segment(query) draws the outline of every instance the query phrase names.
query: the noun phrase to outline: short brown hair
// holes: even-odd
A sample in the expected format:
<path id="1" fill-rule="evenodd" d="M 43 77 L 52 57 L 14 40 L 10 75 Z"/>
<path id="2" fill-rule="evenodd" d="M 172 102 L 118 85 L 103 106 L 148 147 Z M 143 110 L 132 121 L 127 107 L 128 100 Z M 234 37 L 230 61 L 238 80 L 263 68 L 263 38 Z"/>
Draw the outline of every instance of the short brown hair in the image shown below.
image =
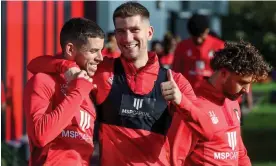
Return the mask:
<path id="1" fill-rule="evenodd" d="M 115 26 L 115 18 L 119 17 L 123 18 L 130 17 L 134 16 L 139 15 L 144 18 L 149 19 L 150 17 L 149 11 L 142 5 L 140 3 L 136 2 L 127 2 L 122 4 L 118 7 L 117 7 L 113 14 L 113 22 Z"/>
<path id="2" fill-rule="evenodd" d="M 216 52 L 214 57 L 211 61 L 211 66 L 214 71 L 219 70 L 224 68 L 231 72 L 233 72 L 239 75 L 245 76 L 248 75 L 253 75 L 254 82 L 255 81 L 260 81 L 266 79 L 266 78 L 271 70 L 271 69 L 270 65 L 265 62 L 262 55 L 260 53 L 254 46 L 247 42 L 241 41 L 239 42 L 226 42 L 225 44 L 225 48 L 220 50 Z"/>

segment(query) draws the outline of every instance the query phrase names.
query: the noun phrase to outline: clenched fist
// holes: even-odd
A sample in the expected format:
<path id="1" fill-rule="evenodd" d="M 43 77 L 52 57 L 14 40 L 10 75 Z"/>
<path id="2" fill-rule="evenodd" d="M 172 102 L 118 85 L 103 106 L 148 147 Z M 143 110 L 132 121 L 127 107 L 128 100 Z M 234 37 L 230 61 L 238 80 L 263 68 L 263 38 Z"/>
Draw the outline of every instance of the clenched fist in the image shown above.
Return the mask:
<path id="1" fill-rule="evenodd" d="M 87 80 L 92 83 L 93 81 L 93 80 L 89 75 L 88 77 L 88 73 L 84 70 L 79 71 L 81 72 L 75 74 L 76 76 L 76 78 L 83 78 Z M 93 84 L 93 90 L 96 90 L 97 89 L 97 85 L 95 84 Z"/>
<path id="2" fill-rule="evenodd" d="M 76 78 L 83 78 L 87 80 L 92 83 L 92 78 L 88 76 L 87 72 L 83 70 L 79 71 L 81 72 L 75 74 L 76 76 Z"/>
<path id="3" fill-rule="evenodd" d="M 168 69 L 167 72 L 168 81 L 161 83 L 161 90 L 164 97 L 167 101 L 171 101 L 178 105 L 180 104 L 182 98 L 182 94 L 178 87 L 178 86 L 174 80 L 172 73 L 170 69 Z"/>
<path id="4" fill-rule="evenodd" d="M 78 75 L 82 73 L 79 73 L 82 71 L 77 67 L 72 67 L 70 68 L 64 73 L 65 79 L 67 82 L 71 82 L 73 79 L 77 78 Z M 82 74 L 84 74 L 83 71 Z M 86 72 L 85 70 L 84 72 Z"/>

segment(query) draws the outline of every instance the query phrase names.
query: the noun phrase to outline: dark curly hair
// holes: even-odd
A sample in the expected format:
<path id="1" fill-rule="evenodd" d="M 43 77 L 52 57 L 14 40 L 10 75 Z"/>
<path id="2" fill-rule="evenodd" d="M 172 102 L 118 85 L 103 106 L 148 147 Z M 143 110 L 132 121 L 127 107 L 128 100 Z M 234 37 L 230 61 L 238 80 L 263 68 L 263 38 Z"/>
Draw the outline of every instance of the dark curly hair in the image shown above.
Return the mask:
<path id="1" fill-rule="evenodd" d="M 254 82 L 255 81 L 260 81 L 266 79 L 266 78 L 271 70 L 271 68 L 269 64 L 264 61 L 263 57 L 260 53 L 254 46 L 247 42 L 241 41 L 239 42 L 226 42 L 225 44 L 225 48 L 220 50 L 216 52 L 214 57 L 211 61 L 211 68 L 215 71 L 219 70 L 224 68 L 231 72 L 234 72 L 238 74 L 243 76 L 248 75 L 253 75 Z"/>

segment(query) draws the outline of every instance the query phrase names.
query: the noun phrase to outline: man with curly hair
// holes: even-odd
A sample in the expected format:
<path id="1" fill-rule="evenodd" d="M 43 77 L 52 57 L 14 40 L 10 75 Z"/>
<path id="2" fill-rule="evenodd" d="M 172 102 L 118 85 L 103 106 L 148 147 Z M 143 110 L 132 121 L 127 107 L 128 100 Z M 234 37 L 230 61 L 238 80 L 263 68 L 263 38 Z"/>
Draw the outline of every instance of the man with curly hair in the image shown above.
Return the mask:
<path id="1" fill-rule="evenodd" d="M 230 165 L 249 166 L 251 163 L 241 137 L 240 130 L 240 118 L 241 114 L 239 105 L 237 99 L 243 94 L 249 92 L 250 85 L 251 83 L 260 81 L 266 78 L 271 67 L 264 61 L 262 56 L 256 48 L 249 43 L 241 41 L 237 43 L 226 43 L 225 48 L 220 50 L 215 53 L 215 57 L 211 61 L 211 66 L 214 72 L 210 77 L 202 81 L 199 87 L 195 91 L 198 97 L 198 103 L 200 103 L 201 110 L 208 113 L 213 124 L 209 127 L 215 128 L 215 133 L 212 139 L 207 141 L 200 138 L 187 127 L 183 130 L 174 143 L 173 147 L 174 165 L 183 165 L 187 166 L 194 165 Z"/>

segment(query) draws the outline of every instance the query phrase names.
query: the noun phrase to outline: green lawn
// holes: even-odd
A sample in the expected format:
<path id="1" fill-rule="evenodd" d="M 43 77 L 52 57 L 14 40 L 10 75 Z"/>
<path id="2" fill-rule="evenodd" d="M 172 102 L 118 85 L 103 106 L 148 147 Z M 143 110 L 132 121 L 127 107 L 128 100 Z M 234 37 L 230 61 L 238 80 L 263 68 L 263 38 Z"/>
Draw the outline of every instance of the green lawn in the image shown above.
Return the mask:
<path id="1" fill-rule="evenodd" d="M 261 112 L 263 111 L 257 111 L 249 113 L 248 115 L 244 117 L 244 126 L 241 126 L 245 129 L 253 129 L 257 130 L 268 129 L 276 129 L 276 111 L 272 111 L 271 109 L 271 112 L 265 112 L 267 111 Z M 270 108 L 269 106 L 268 108 Z"/>
<path id="2" fill-rule="evenodd" d="M 265 163 L 253 163 L 253 165 L 251 166 L 276 166 L 276 162 L 272 163 L 274 162 L 269 162 Z"/>
<path id="3" fill-rule="evenodd" d="M 262 92 L 266 93 L 264 92 L 269 92 L 273 90 L 276 90 L 276 82 L 272 82 L 268 83 L 254 83 L 252 86 L 253 93 L 254 92 Z"/>
<path id="4" fill-rule="evenodd" d="M 243 140 L 248 152 L 248 154 L 251 159 L 253 166 L 276 166 L 276 157 L 275 159 L 276 150 L 276 105 L 268 104 L 266 99 L 263 99 L 263 102 L 255 107 L 254 110 L 247 115 L 244 120 L 244 124 L 242 127 L 243 133 L 242 131 Z"/>
<path id="5" fill-rule="evenodd" d="M 258 112 L 267 113 L 276 113 L 276 104 L 262 104 L 264 103 L 260 104 L 254 107 L 252 111 L 253 112 L 260 113 Z"/>

